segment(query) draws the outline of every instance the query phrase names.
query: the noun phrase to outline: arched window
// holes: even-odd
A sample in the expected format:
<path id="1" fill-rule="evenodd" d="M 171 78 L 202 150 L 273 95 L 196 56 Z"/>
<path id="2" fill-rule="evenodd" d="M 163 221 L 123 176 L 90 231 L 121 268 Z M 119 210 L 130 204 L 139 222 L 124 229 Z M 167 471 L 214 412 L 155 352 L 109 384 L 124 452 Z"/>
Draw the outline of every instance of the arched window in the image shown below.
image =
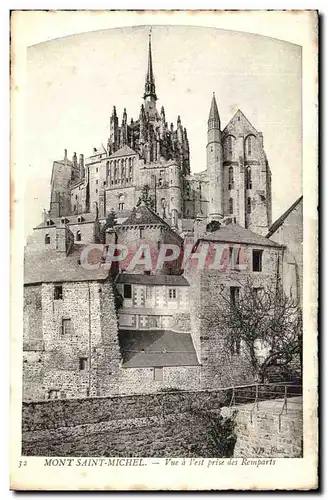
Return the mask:
<path id="1" fill-rule="evenodd" d="M 79 231 L 77 231 L 76 236 L 76 241 L 81 241 L 81 232 Z"/>
<path id="2" fill-rule="evenodd" d="M 229 168 L 229 182 L 228 189 L 230 190 L 234 189 L 234 173 L 233 168 L 231 165 Z"/>
<path id="3" fill-rule="evenodd" d="M 51 235 L 47 234 L 45 236 L 45 244 L 50 244 L 50 236 Z"/>
<path id="4" fill-rule="evenodd" d="M 247 213 L 250 214 L 252 209 L 251 204 L 251 199 L 249 196 L 247 199 Z"/>
<path id="5" fill-rule="evenodd" d="M 252 189 L 252 184 L 251 169 L 252 168 L 248 167 L 246 169 L 246 189 Z"/>
<path id="6" fill-rule="evenodd" d="M 233 214 L 234 210 L 233 203 L 233 199 L 231 198 L 229 198 L 229 213 L 232 214 Z"/>
<path id="7" fill-rule="evenodd" d="M 247 139 L 247 155 L 250 156 L 252 155 L 252 136 L 249 136 Z"/>

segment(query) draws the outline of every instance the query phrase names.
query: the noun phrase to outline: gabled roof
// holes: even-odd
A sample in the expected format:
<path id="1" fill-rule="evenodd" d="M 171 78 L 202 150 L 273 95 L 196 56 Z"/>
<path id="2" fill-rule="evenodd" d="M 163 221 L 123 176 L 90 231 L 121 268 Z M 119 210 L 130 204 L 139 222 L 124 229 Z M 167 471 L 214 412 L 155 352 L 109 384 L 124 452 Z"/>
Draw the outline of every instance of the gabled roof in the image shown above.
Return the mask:
<path id="1" fill-rule="evenodd" d="M 123 357 L 122 368 L 151 367 L 184 366 L 198 366 L 199 364 L 190 333 L 179 333 L 168 330 L 119 330 L 119 341 Z"/>
<path id="2" fill-rule="evenodd" d="M 142 204 L 134 210 L 133 210 L 131 214 L 125 221 L 121 226 L 150 225 L 160 225 L 160 226 L 164 225 L 170 228 L 170 226 L 159 216 L 151 209 L 145 205 Z"/>
<path id="3" fill-rule="evenodd" d="M 281 247 L 278 244 L 260 235 L 255 233 L 248 229 L 246 229 L 241 226 L 237 224 L 228 224 L 213 232 L 199 239 L 214 242 L 239 243 L 243 244 L 247 244 L 257 246 L 262 246 Z"/>
<path id="4" fill-rule="evenodd" d="M 63 282 L 96 281 L 103 281 L 109 276 L 109 270 L 103 266 L 93 270 L 86 270 L 79 262 L 80 256 L 85 245 L 74 245 L 70 254 L 68 255 L 64 252 L 59 252 L 55 250 L 31 251 L 25 249 L 24 264 L 24 285 L 40 283 Z M 100 249 L 89 253 L 87 262 L 97 264 L 101 262 Z"/>
<path id="5" fill-rule="evenodd" d="M 289 215 L 297 206 L 303 199 L 303 196 L 301 196 L 271 225 L 267 234 L 266 237 L 267 238 L 271 237 L 283 223 L 285 220 Z"/>
<path id="6" fill-rule="evenodd" d="M 117 282 L 121 284 L 133 284 L 156 285 L 179 286 L 189 286 L 189 284 L 185 277 L 181 275 L 170 275 L 160 274 L 156 275 L 138 274 L 127 274 L 123 273 L 118 275 Z"/>
<path id="7" fill-rule="evenodd" d="M 110 159 L 118 157 L 129 156 L 138 154 L 135 151 L 127 145 L 125 145 L 115 152 L 109 157 Z"/>

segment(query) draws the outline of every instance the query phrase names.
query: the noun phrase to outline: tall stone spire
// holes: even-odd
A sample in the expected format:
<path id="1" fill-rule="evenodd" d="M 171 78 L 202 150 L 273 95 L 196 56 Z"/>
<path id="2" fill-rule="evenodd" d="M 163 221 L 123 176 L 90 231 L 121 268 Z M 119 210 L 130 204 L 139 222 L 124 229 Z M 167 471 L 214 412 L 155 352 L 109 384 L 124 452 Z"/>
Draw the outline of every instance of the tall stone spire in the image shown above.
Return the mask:
<path id="1" fill-rule="evenodd" d="M 213 128 L 219 128 L 220 130 L 220 119 L 216 100 L 214 91 L 213 94 L 210 111 L 208 121 L 208 129 Z"/>
<path id="2" fill-rule="evenodd" d="M 156 102 L 157 98 L 155 90 L 155 80 L 153 72 L 152 59 L 151 38 L 151 33 L 150 31 L 149 37 L 148 58 L 148 63 L 147 74 L 146 78 L 145 85 L 144 99 L 151 97 Z"/>

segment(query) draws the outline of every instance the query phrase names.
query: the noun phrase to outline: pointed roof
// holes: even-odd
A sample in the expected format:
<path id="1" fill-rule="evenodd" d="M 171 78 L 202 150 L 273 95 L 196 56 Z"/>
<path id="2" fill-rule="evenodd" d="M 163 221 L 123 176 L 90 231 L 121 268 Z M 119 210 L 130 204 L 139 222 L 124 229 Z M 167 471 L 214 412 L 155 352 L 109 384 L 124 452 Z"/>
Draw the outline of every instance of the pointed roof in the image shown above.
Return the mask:
<path id="1" fill-rule="evenodd" d="M 135 155 L 137 154 L 132 148 L 127 145 L 125 145 L 111 155 L 109 158 L 113 158 L 127 156 Z"/>
<path id="2" fill-rule="evenodd" d="M 220 119 L 218 109 L 216 100 L 214 91 L 213 94 L 210 111 L 208 121 L 212 120 L 220 123 Z"/>
<path id="3" fill-rule="evenodd" d="M 266 237 L 267 238 L 271 237 L 283 223 L 285 220 L 303 199 L 303 196 L 301 196 L 271 225 L 267 234 Z"/>
<path id="4" fill-rule="evenodd" d="M 243 127 L 243 129 L 248 131 L 248 133 L 252 133 L 256 136 L 259 132 L 258 131 L 252 124 L 245 115 L 239 108 L 223 130 L 223 134 L 230 133 L 232 133 L 236 127 L 241 126 Z"/>
<path id="5" fill-rule="evenodd" d="M 240 244 L 247 244 L 257 246 L 263 246 L 280 247 L 280 245 L 248 229 L 244 228 L 238 224 L 229 224 L 225 226 L 221 226 L 221 228 L 211 233 L 206 235 L 199 239 L 203 240 L 215 242 L 220 242 Z"/>
<path id="6" fill-rule="evenodd" d="M 164 225 L 170 228 L 166 222 L 152 210 L 144 204 L 142 204 L 134 210 L 133 210 L 131 214 L 121 226 L 132 225 L 132 226 L 139 225 Z"/>
<path id="7" fill-rule="evenodd" d="M 153 97 L 155 100 L 157 99 L 155 89 L 155 80 L 153 72 L 152 59 L 151 38 L 151 32 L 149 35 L 148 56 L 148 61 L 147 74 L 145 84 L 145 89 L 144 98 L 148 97 L 149 96 Z"/>

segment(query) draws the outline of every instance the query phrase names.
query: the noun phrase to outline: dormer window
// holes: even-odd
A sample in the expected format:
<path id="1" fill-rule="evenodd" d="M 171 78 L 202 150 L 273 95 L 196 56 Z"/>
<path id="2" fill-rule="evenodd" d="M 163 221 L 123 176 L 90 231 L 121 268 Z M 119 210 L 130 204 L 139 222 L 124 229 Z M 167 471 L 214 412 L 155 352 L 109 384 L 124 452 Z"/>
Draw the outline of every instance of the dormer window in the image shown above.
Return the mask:
<path id="1" fill-rule="evenodd" d="M 64 224 L 66 223 L 66 218 L 61 218 L 61 223 Z"/>
<path id="2" fill-rule="evenodd" d="M 78 216 L 77 218 L 77 222 L 80 223 L 84 221 L 82 220 L 84 220 L 82 216 Z"/>
<path id="3" fill-rule="evenodd" d="M 49 226 L 53 225 L 53 221 L 51 219 L 47 219 L 46 221 L 46 225 Z"/>

